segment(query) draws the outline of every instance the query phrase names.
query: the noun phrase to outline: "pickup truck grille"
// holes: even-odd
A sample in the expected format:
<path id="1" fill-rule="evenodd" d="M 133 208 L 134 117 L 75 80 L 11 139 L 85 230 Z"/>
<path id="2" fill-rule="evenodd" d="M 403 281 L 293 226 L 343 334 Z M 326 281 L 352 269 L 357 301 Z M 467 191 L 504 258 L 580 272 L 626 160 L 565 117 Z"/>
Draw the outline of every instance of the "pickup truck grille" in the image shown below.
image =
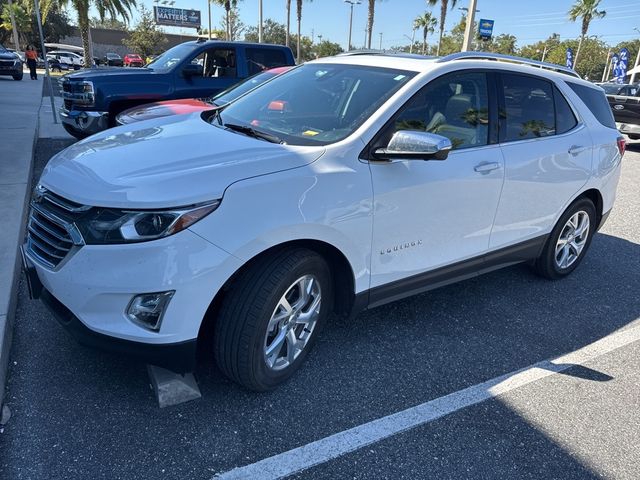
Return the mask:
<path id="1" fill-rule="evenodd" d="M 12 60 L 0 60 L 0 67 L 13 67 L 14 65 L 14 61 Z"/>
<path id="2" fill-rule="evenodd" d="M 72 101 L 70 100 L 66 100 L 65 98 L 64 103 L 64 108 L 67 110 L 71 110 L 72 106 Z"/>
<path id="3" fill-rule="evenodd" d="M 31 204 L 31 211 L 28 224 L 26 247 L 29 254 L 46 267 L 53 269 L 67 256 L 74 246 L 83 244 L 82 238 L 72 221 L 74 215 L 85 211 L 89 208 L 67 200 L 41 187 L 37 187 L 35 197 Z"/>

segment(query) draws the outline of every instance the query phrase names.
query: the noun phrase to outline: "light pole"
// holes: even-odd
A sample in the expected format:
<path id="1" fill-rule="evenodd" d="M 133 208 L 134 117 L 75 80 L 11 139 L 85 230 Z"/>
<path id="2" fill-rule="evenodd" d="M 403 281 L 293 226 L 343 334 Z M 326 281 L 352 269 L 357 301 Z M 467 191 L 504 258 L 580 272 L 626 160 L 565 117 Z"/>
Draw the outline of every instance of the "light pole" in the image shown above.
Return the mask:
<path id="1" fill-rule="evenodd" d="M 208 0 L 208 40 L 211 40 L 212 36 L 211 35 L 211 1 L 213 0 Z"/>
<path id="2" fill-rule="evenodd" d="M 37 23 L 39 32 L 41 45 L 41 50 L 44 61 L 46 75 L 46 79 L 48 84 L 50 100 L 52 111 L 53 120 L 56 125 L 58 123 L 55 109 L 55 105 L 53 97 L 53 89 L 50 75 L 49 66 L 46 53 L 46 48 L 44 42 L 44 37 L 42 27 L 39 4 L 38 0 L 34 0 L 34 5 L 36 16 Z"/>
<path id="3" fill-rule="evenodd" d="M 259 20 L 258 37 L 258 42 L 261 43 L 263 42 L 263 4 L 262 0 L 259 0 Z"/>
<path id="4" fill-rule="evenodd" d="M 609 67 L 609 63 L 611 55 L 611 47 L 609 47 L 606 58 L 605 68 L 604 69 L 601 81 L 604 82 L 607 76 Z"/>
<path id="5" fill-rule="evenodd" d="M 402 35 L 411 41 L 410 50 L 409 54 L 410 52 L 410 54 L 414 53 L 412 52 L 415 41 L 415 37 L 416 29 L 414 28 L 413 30 L 412 37 L 407 36 L 409 35 L 404 34 Z"/>
<path id="6" fill-rule="evenodd" d="M 361 0 L 344 0 L 344 2 L 350 5 L 350 18 L 349 25 L 348 46 L 347 51 L 351 50 L 352 29 L 353 13 L 353 9 L 354 5 L 357 5 L 361 4 Z"/>
<path id="7" fill-rule="evenodd" d="M 548 48 L 545 44 L 542 52 L 541 61 L 544 62 L 546 55 L 548 52 Z M 539 53 L 540 53 L 540 49 L 537 49 L 536 52 Z"/>
<path id="8" fill-rule="evenodd" d="M 638 53 L 636 57 L 634 68 L 635 69 L 639 67 L 640 65 L 640 49 L 639 47 Z M 636 72 L 634 70 L 634 72 L 631 76 L 630 80 L 630 84 L 633 84 L 636 76 Z M 636 27 L 634 27 L 634 30 L 638 32 L 640 35 L 640 30 Z"/>
<path id="9" fill-rule="evenodd" d="M 379 50 L 382 50 L 382 46 L 383 32 L 380 32 L 379 35 L 380 35 Z"/>
<path id="10" fill-rule="evenodd" d="M 477 0 L 469 0 L 469 6 L 467 10 L 467 14 L 465 30 L 465 34 L 461 51 L 464 52 L 469 51 L 471 46 L 472 40 L 474 19 L 476 11 Z"/>

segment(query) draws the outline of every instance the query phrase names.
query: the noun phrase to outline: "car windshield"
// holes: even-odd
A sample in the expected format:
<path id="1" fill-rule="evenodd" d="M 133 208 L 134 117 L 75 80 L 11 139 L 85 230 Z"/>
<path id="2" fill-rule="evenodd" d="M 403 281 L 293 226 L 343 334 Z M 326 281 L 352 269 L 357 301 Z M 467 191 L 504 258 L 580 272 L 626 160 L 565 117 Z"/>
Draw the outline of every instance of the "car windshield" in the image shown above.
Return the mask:
<path id="1" fill-rule="evenodd" d="M 252 76 L 239 83 L 234 85 L 227 89 L 208 99 L 208 101 L 219 106 L 224 106 L 238 98 L 254 88 L 275 77 L 279 73 L 277 72 L 265 71 Z"/>
<path id="2" fill-rule="evenodd" d="M 606 94 L 617 94 L 621 87 L 620 85 L 614 84 L 603 84 L 599 86 L 604 89 Z"/>
<path id="3" fill-rule="evenodd" d="M 414 76 L 415 72 L 376 67 L 338 64 L 319 64 L 311 63 L 289 71 L 231 103 L 212 120 L 212 124 L 242 126 L 279 138 L 285 143 L 293 145 L 324 145 L 340 141 L 352 133 L 386 101 Z"/>
<path id="4" fill-rule="evenodd" d="M 180 44 L 168 50 L 157 57 L 145 67 L 155 70 L 162 71 L 167 71 L 173 68 L 177 64 L 183 61 L 187 56 L 191 56 L 194 50 L 193 46 L 186 44 Z"/>

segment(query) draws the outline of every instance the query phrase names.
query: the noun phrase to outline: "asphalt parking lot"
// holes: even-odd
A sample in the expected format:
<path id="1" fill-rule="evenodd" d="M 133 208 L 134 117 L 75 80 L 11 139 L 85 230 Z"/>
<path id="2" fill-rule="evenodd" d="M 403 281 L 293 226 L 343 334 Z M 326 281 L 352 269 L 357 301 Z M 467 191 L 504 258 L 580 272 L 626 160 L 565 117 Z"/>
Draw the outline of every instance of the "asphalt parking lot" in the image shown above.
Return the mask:
<path id="1" fill-rule="evenodd" d="M 368 311 L 351 321 L 332 319 L 301 372 L 274 393 L 252 394 L 226 380 L 211 363 L 201 365 L 196 374 L 203 396 L 200 400 L 160 410 L 157 406 L 144 365 L 82 347 L 66 334 L 39 302 L 29 300 L 24 278 L 21 282 L 6 399 L 13 415 L 0 437 L 0 479 L 203 479 L 277 455 L 351 428 L 581 348 L 614 333 L 640 326 L 640 142 L 632 142 L 625 158 L 615 209 L 577 272 L 561 282 L 549 282 L 532 275 L 526 266 L 517 266 Z M 640 467 L 640 342 L 630 342 L 581 364 L 297 473 L 294 478 L 563 478 L 636 478 Z M 40 141 L 36 153 L 36 176 L 49 157 L 69 143 L 65 141 Z"/>

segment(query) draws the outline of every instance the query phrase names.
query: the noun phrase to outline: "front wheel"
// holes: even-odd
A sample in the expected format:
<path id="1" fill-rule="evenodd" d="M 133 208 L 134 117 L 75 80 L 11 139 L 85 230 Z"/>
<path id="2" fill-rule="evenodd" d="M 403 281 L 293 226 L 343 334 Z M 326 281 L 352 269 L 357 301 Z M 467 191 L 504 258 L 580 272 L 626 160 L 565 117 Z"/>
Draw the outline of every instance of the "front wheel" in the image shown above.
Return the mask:
<path id="1" fill-rule="evenodd" d="M 308 249 L 297 248 L 284 250 L 261 260 L 241 274 L 233 284 L 229 295 L 223 303 L 214 333 L 214 349 L 217 363 L 225 375 L 250 390 L 263 391 L 274 388 L 289 378 L 300 367 L 322 328 L 332 307 L 333 293 L 330 270 L 323 258 Z"/>
<path id="2" fill-rule="evenodd" d="M 589 247 L 597 227 L 596 221 L 597 219 L 596 210 L 591 200 L 584 198 L 578 200 L 571 205 L 560 218 L 550 235 L 541 254 L 535 261 L 534 268 L 535 272 L 548 279 L 558 279 L 566 276 L 575 270 L 584 257 Z"/>
<path id="3" fill-rule="evenodd" d="M 21 81 L 23 78 L 23 73 L 19 73 L 21 74 L 17 74 L 12 76 L 14 80 L 19 81 Z"/>
<path id="4" fill-rule="evenodd" d="M 74 137 L 79 140 L 81 140 L 88 137 L 89 135 L 88 134 L 65 123 L 63 123 L 63 127 L 67 132 L 68 133 Z"/>

